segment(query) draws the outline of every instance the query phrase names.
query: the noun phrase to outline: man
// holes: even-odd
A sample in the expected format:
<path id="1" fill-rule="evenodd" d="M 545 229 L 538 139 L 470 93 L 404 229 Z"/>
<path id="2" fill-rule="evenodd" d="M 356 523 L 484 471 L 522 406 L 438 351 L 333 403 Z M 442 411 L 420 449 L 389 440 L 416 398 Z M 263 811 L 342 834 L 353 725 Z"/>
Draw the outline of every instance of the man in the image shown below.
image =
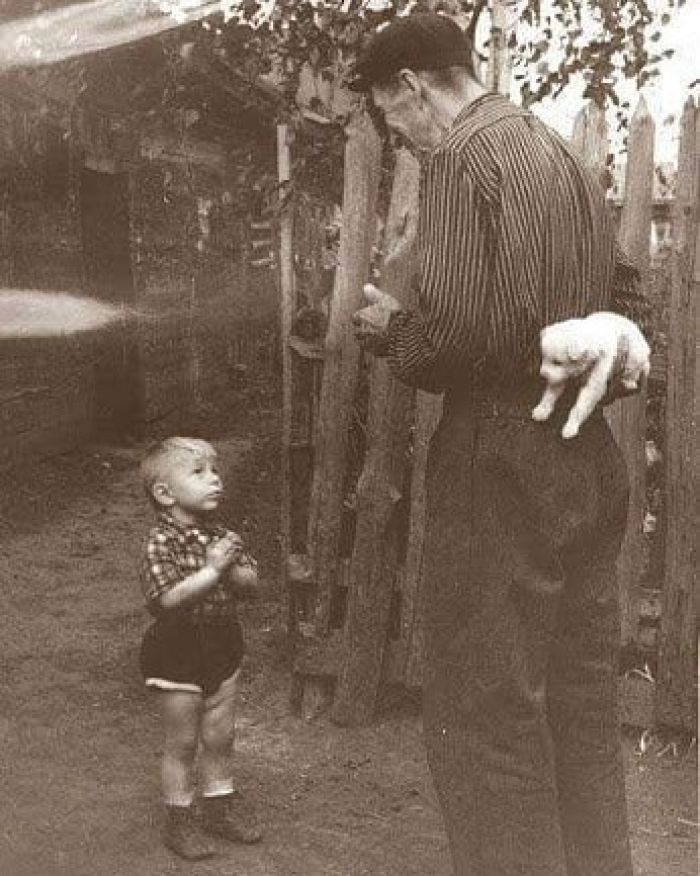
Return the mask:
<path id="1" fill-rule="evenodd" d="M 396 377 L 414 386 L 444 394 L 444 415 L 430 448 L 425 586 L 425 739 L 458 876 L 631 876 L 631 865 L 616 701 L 619 618 L 615 565 L 627 518 L 627 479 L 624 462 L 600 411 L 594 413 L 576 438 L 565 442 L 559 433 L 572 399 L 563 398 L 552 422 L 534 423 L 530 414 L 543 389 L 538 377 L 540 329 L 551 323 L 608 309 L 639 316 L 638 275 L 619 251 L 601 187 L 563 141 L 527 111 L 484 89 L 471 66 L 472 49 L 455 23 L 438 15 L 417 15 L 395 20 L 375 36 L 358 66 L 360 88 L 366 89 L 389 127 L 425 154 L 418 241 L 420 268 L 417 310 L 409 312 L 378 289 L 368 288 L 369 306 L 355 315 L 356 337 L 368 349 L 386 356 Z"/>

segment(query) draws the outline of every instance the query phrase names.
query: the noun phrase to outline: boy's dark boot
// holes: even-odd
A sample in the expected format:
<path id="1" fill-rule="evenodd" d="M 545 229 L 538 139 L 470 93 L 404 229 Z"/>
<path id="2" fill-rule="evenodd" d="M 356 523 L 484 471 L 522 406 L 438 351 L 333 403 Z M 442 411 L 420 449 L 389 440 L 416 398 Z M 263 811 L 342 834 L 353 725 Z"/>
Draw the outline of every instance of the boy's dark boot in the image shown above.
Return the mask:
<path id="1" fill-rule="evenodd" d="M 193 861 L 203 860 L 215 856 L 215 850 L 194 820 L 192 806 L 166 806 L 163 839 L 164 845 L 180 857 L 186 860 Z"/>
<path id="2" fill-rule="evenodd" d="M 228 794 L 202 798 L 202 825 L 205 831 L 215 836 L 239 843 L 254 844 L 262 840 L 262 834 L 257 824 L 254 814 L 239 793 L 233 792 Z"/>

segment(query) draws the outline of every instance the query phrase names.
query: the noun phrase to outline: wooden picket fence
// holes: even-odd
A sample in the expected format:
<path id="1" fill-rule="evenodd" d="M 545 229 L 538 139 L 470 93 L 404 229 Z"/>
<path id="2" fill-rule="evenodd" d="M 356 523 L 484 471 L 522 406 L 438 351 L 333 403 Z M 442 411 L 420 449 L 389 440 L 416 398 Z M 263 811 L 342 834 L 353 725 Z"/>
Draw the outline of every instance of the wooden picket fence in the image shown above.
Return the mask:
<path id="1" fill-rule="evenodd" d="M 420 603 L 425 525 L 424 475 L 429 441 L 441 413 L 441 398 L 408 390 L 390 377 L 385 361 L 374 360 L 370 363 L 362 472 L 348 502 L 349 434 L 363 359 L 352 333 L 350 316 L 363 305 L 362 286 L 367 279 L 376 229 L 367 217 L 375 215 L 381 158 L 379 140 L 369 120 L 361 113 L 349 128 L 345 154 L 345 184 L 340 255 L 325 347 L 320 391 L 309 440 L 313 447 L 313 481 L 310 492 L 306 551 L 289 551 L 287 574 L 291 594 L 290 629 L 295 652 L 293 705 L 307 715 L 330 705 L 332 719 L 347 726 L 371 721 L 381 685 L 395 682 L 410 688 L 420 687 L 422 671 L 422 628 Z M 698 532 L 694 499 L 699 484 L 694 442 L 698 411 L 698 286 L 700 279 L 698 204 L 700 163 L 700 108 L 689 98 L 681 123 L 678 180 L 673 215 L 673 263 L 666 371 L 666 512 L 665 565 L 656 681 L 649 689 L 655 713 L 644 712 L 642 719 L 693 730 L 695 726 L 696 681 L 694 564 Z M 640 589 L 646 470 L 644 396 L 617 404 L 608 414 L 630 470 L 631 496 L 628 532 L 618 564 L 623 608 L 623 643 L 635 644 L 644 599 Z M 654 166 L 654 123 L 641 99 L 631 123 L 624 194 L 620 210 L 620 243 L 641 267 L 646 280 L 648 270 Z M 405 151 L 398 153 L 385 232 L 382 287 L 410 306 L 407 294 L 414 255 L 419 173 L 416 161 Z M 609 147 L 604 115 L 593 106 L 581 110 L 572 140 L 586 161 L 603 174 Z M 352 539 L 347 539 L 349 503 L 352 511 Z M 411 465 L 406 467 L 408 434 L 411 438 Z"/>

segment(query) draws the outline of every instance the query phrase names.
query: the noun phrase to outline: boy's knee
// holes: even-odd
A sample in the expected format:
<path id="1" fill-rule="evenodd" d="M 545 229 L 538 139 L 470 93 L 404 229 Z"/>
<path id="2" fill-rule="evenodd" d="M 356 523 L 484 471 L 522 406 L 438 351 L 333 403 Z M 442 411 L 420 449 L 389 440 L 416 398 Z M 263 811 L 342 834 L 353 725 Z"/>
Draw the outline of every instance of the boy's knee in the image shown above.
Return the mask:
<path id="1" fill-rule="evenodd" d="M 183 761 L 193 761 L 196 757 L 198 746 L 198 739 L 197 734 L 184 734 L 186 735 L 171 736 L 166 738 L 165 747 L 165 754 Z"/>
<path id="2" fill-rule="evenodd" d="M 211 750 L 222 750 L 231 746 L 233 742 L 235 729 L 232 716 L 228 715 L 222 715 L 204 723 L 201 733 L 201 741 L 204 748 Z"/>

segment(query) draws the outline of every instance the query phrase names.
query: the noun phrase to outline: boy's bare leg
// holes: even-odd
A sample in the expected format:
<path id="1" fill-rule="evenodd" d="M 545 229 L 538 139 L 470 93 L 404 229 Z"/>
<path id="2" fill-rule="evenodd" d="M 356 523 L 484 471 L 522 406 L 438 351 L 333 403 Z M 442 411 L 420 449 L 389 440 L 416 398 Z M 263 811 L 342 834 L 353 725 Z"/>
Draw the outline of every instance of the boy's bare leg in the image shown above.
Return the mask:
<path id="1" fill-rule="evenodd" d="M 165 729 L 165 742 L 162 763 L 162 782 L 164 798 L 167 805 L 185 806 L 191 804 L 194 796 L 194 765 L 197 753 L 198 740 L 203 701 L 201 694 L 179 691 L 163 691 L 159 693 Z"/>
<path id="2" fill-rule="evenodd" d="M 203 799 L 203 826 L 209 833 L 235 842 L 256 843 L 262 838 L 252 811 L 234 787 L 231 771 L 231 762 L 235 732 L 235 720 L 238 672 L 223 682 L 217 691 L 204 701 L 201 731 L 200 774 Z"/>
<path id="3" fill-rule="evenodd" d="M 159 695 L 165 730 L 165 742 L 162 763 L 162 783 L 166 814 L 164 844 L 181 857 L 191 861 L 211 857 L 215 851 L 198 829 L 192 817 L 192 805 L 194 794 L 194 764 L 196 759 L 203 702 L 201 694 L 181 691 L 160 691 Z"/>
<path id="4" fill-rule="evenodd" d="M 222 683 L 216 692 L 206 698 L 203 703 L 200 738 L 201 748 L 199 767 L 202 793 L 206 796 L 215 796 L 233 791 L 231 764 L 235 734 L 235 724 L 238 671 L 233 676 Z"/>

